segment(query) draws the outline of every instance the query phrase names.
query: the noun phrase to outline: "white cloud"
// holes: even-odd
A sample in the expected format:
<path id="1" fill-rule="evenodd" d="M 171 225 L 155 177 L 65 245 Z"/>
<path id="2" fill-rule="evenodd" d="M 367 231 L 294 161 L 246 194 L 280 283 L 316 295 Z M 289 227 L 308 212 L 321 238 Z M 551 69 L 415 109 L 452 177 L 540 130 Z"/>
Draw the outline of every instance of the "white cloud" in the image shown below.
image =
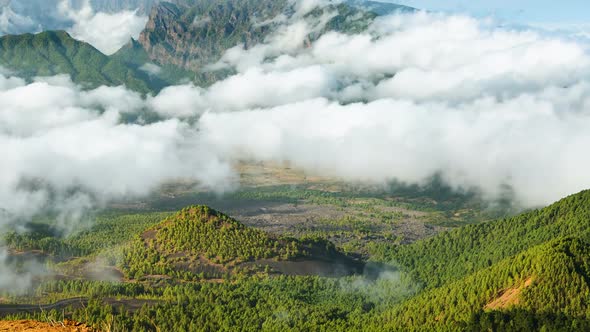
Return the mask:
<path id="1" fill-rule="evenodd" d="M 319 66 L 309 66 L 282 72 L 277 71 L 265 72 L 257 68 L 236 75 L 213 85 L 206 94 L 212 109 L 223 110 L 237 110 L 255 107 L 265 107 L 286 104 L 326 95 L 330 93 L 331 89 L 335 88 L 336 82 L 332 76 L 323 68 Z"/>
<path id="2" fill-rule="evenodd" d="M 161 115 L 168 117 L 190 117 L 198 115 L 204 112 L 207 105 L 203 95 L 203 89 L 190 85 L 182 85 L 164 88 L 156 97 L 150 97 L 148 103 L 153 110 Z"/>
<path id="3" fill-rule="evenodd" d="M 307 26 L 302 20 L 291 21 L 266 43 L 247 50 L 235 48 L 228 51 L 222 61 L 241 73 L 217 85 L 227 98 L 212 98 L 210 110 L 225 110 L 214 106 L 230 98 L 234 106 L 226 109 L 244 109 L 237 113 L 207 112 L 201 118 L 201 130 L 208 143 L 224 156 L 240 159 L 289 161 L 311 172 L 340 176 L 351 181 L 383 182 L 394 179 L 418 184 L 439 171 L 452 186 L 482 189 L 491 199 L 500 194 L 503 184 L 512 186 L 519 200 L 527 206 L 545 204 L 571 193 L 590 187 L 590 178 L 584 172 L 590 162 L 582 147 L 590 143 L 586 128 L 590 125 L 590 90 L 586 79 L 590 73 L 590 58 L 585 43 L 538 31 L 497 27 L 493 21 L 460 16 L 420 13 L 412 15 L 396 15 L 379 19 L 364 33 L 353 36 L 335 32 L 324 35 L 309 48 L 291 41 L 283 31 L 295 31 L 297 26 Z M 300 98 L 274 98 L 282 88 L 269 89 L 262 81 L 275 82 L 270 77 L 306 68 L 315 68 L 325 84 Z M 340 105 L 357 100 L 371 101 L 367 104 Z M 263 80 L 247 73 L 265 73 Z M 214 95 L 215 86 L 202 95 Z M 292 81 L 276 79 L 288 87 Z"/>
<path id="4" fill-rule="evenodd" d="M 89 0 L 29 0 L 20 2 L 20 0 L 0 3 L 0 35 L 9 34 L 36 33 L 45 30 L 66 30 L 75 38 L 88 42 L 105 54 L 109 55 L 117 51 L 132 38 L 137 38 L 145 26 L 148 18 L 138 14 L 137 10 L 133 11 L 127 10 L 113 13 L 99 12 L 94 11 Z"/>
<path id="5" fill-rule="evenodd" d="M 11 77 L 7 76 L 10 75 L 10 71 L 7 70 L 0 66 L 0 91 L 3 90 L 20 86 L 25 85 L 25 81 L 23 79 L 16 77 Z"/>
<path id="6" fill-rule="evenodd" d="M 81 8 L 76 9 L 71 6 L 70 0 L 63 0 L 59 5 L 59 9 L 63 16 L 67 17 L 75 23 L 67 30 L 74 38 L 88 42 L 102 52 L 108 55 L 115 53 L 132 38 L 137 38 L 145 26 L 148 17 L 138 15 L 136 11 L 123 11 L 115 13 L 94 12 L 90 4 L 89 0 L 85 0 Z"/>
<path id="7" fill-rule="evenodd" d="M 30 17 L 22 15 L 15 13 L 10 5 L 6 5 L 0 8 L 0 35 L 9 34 L 16 34 L 21 33 L 24 31 L 36 31 L 39 27 Z"/>
<path id="8" fill-rule="evenodd" d="M 206 113 L 201 120 L 201 130 L 211 146 L 225 156 L 232 156 L 237 159 L 287 161 L 308 171 L 355 181 L 382 183 L 388 180 L 398 179 L 412 183 L 421 183 L 437 172 L 442 172 L 444 178 L 455 187 L 482 189 L 491 199 L 500 193 L 500 184 L 512 185 L 518 198 L 527 206 L 543 204 L 590 186 L 590 176 L 585 173 L 590 159 L 583 151 L 590 139 L 586 129 L 590 124 L 590 113 L 561 113 L 558 106 L 590 105 L 587 95 L 590 91 L 588 84 L 582 83 L 574 89 L 584 90 L 584 97 L 575 96 L 566 101 L 558 88 L 550 88 L 538 96 L 524 95 L 500 103 L 487 97 L 458 107 L 451 107 L 440 104 L 420 104 L 392 99 L 383 99 L 367 104 L 342 105 L 322 99 L 312 100 L 271 109 L 233 113 Z"/>
<path id="9" fill-rule="evenodd" d="M 287 103 L 300 101 L 330 94 L 336 87 L 336 82 L 330 74 L 323 68 L 319 66 L 309 66 L 286 71 L 278 71 L 266 72 L 259 68 L 254 69 L 232 76 L 225 80 L 213 84 L 209 89 L 205 89 L 191 85 L 183 85 L 164 88 L 157 96 L 149 98 L 150 107 L 159 114 L 166 117 L 179 117 L 183 118 L 197 116 L 207 111 L 235 111 L 247 108 L 276 106 Z"/>
<path id="10" fill-rule="evenodd" d="M 116 199 L 145 196 L 167 180 L 189 178 L 219 192 L 233 188 L 236 178 L 230 164 L 238 160 L 287 161 L 309 173 L 323 174 L 354 182 L 384 183 L 392 179 L 421 184 L 437 172 L 455 188 L 476 188 L 492 199 L 501 194 L 503 185 L 511 186 L 519 202 L 527 206 L 543 205 L 590 186 L 590 158 L 587 152 L 590 141 L 590 55 L 583 39 L 573 39 L 537 30 L 501 28 L 488 20 L 423 13 L 385 17 L 376 21 L 366 32 L 355 35 L 332 32 L 311 43 L 306 36 L 320 29 L 331 13 L 309 21 L 301 15 L 274 20 L 272 24 L 281 24 L 265 43 L 246 50 L 240 46 L 230 49 L 215 67 L 233 67 L 238 73 L 207 88 L 185 85 L 168 87 L 155 96 L 143 97 L 122 87 L 102 87 L 86 92 L 64 76 L 37 78 L 28 84 L 0 67 L 0 226 L 48 210 L 62 214 L 57 226 L 67 231 L 75 228 L 83 211 Z M 114 50 L 139 28 L 138 17 L 133 11 L 110 15 L 95 13 L 87 6 L 75 11 L 64 5 L 69 17 L 78 23 L 71 30 L 104 50 Z M 7 253 L 0 249 L 0 286 L 26 285 L 28 276 L 9 273 L 4 263 Z M 120 120 L 122 113 L 152 111 L 165 118 L 156 122 L 127 124 Z M 158 68 L 146 65 L 143 70 L 157 74 Z M 124 25 L 111 41 L 113 28 Z"/>
<path id="11" fill-rule="evenodd" d="M 210 16 L 201 16 L 197 15 L 193 20 L 192 25 L 193 27 L 200 28 L 204 27 L 211 23 L 212 20 Z"/>
<path id="12" fill-rule="evenodd" d="M 150 75 L 157 76 L 162 72 L 162 68 L 161 67 L 156 65 L 157 64 L 150 63 L 146 63 L 139 68 L 139 69 L 149 74 Z"/>
<path id="13" fill-rule="evenodd" d="M 204 186 L 225 190 L 233 185 L 231 169 L 205 146 L 200 143 L 195 130 L 188 124 L 176 119 L 171 119 L 149 124 L 125 124 L 120 122 L 120 112 L 138 111 L 148 106 L 146 102 L 135 93 L 124 89 L 103 87 L 89 91 L 83 91 L 59 77 L 50 79 L 39 79 L 35 82 L 6 87 L 0 93 L 0 150 L 4 160 L 0 166 L 0 207 L 4 212 L 1 218 L 29 217 L 41 211 L 52 210 L 68 214 L 70 219 L 80 210 L 107 202 L 113 199 L 146 195 L 162 183 L 174 179 L 188 178 L 197 180 Z M 64 220 L 63 228 L 72 227 L 72 220 Z M 80 203 L 77 210 L 71 205 L 76 202 Z"/>
<path id="14" fill-rule="evenodd" d="M 18 266 L 19 264 L 12 259 L 5 248 L 0 247 L 0 290 L 8 290 L 13 293 L 17 294 L 25 291 L 29 288 L 34 276 L 44 275 L 45 270 L 42 264 L 34 260 L 28 260 Z"/>
<path id="15" fill-rule="evenodd" d="M 57 197 L 66 198 L 73 188 L 81 205 L 94 204 L 130 195 L 143 196 L 165 181 L 176 178 L 193 178 L 210 187 L 225 189 L 233 185 L 234 174 L 229 165 L 240 159 L 288 161 L 310 172 L 342 177 L 346 180 L 383 183 L 395 179 L 418 184 L 438 172 L 454 187 L 477 187 L 493 199 L 505 183 L 512 186 L 519 200 L 527 205 L 540 205 L 590 186 L 586 169 L 590 162 L 585 151 L 590 141 L 590 85 L 586 79 L 590 66 L 587 48 L 583 43 L 533 31 L 498 28 L 492 22 L 463 17 L 420 13 L 382 18 L 360 35 L 328 33 L 310 45 L 305 43 L 306 33 L 318 26 L 317 21 L 305 22 L 301 17 L 288 19 L 266 43 L 246 50 L 239 47 L 229 50 L 220 64 L 237 68 L 237 74 L 206 88 L 187 85 L 168 87 L 157 95 L 144 98 L 121 87 L 83 91 L 63 77 L 39 78 L 28 84 L 5 73 L 0 79 L 0 153 L 7 158 L 0 173 L 0 206 L 12 214 L 35 213 Z M 121 112 L 154 111 L 167 119 L 151 124 L 123 124 L 119 119 Z"/>

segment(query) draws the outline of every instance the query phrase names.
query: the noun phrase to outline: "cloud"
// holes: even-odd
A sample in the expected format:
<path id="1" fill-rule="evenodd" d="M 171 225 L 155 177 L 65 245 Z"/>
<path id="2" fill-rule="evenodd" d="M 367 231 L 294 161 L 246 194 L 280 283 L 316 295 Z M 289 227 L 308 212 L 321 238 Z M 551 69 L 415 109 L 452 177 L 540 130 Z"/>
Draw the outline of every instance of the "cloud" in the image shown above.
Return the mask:
<path id="1" fill-rule="evenodd" d="M 139 68 L 139 69 L 153 76 L 157 76 L 162 72 L 162 68 L 152 63 L 146 63 Z"/>
<path id="2" fill-rule="evenodd" d="M 192 26 L 198 28 L 202 28 L 210 24 L 212 19 L 211 18 L 210 16 L 200 16 L 198 15 L 193 19 Z"/>
<path id="3" fill-rule="evenodd" d="M 9 290 L 11 293 L 16 294 L 24 292 L 28 289 L 34 276 L 39 276 L 45 274 L 46 272 L 42 264 L 35 260 L 31 259 L 22 258 L 22 263 L 18 263 L 19 257 L 10 256 L 5 248 L 0 247 L 0 290 Z"/>
<path id="4" fill-rule="evenodd" d="M 3 156 L 0 179 L 0 207 L 4 212 L 1 224 L 22 218 L 28 218 L 42 211 L 64 212 L 69 216 L 75 216 L 76 210 L 72 204 L 79 206 L 81 210 L 101 205 L 113 199 L 146 195 L 166 181 L 187 178 L 199 180 L 202 185 L 218 189 L 231 188 L 233 179 L 230 168 L 199 142 L 196 131 L 188 124 L 176 119 L 169 119 L 144 125 L 122 123 L 120 119 L 122 112 L 139 111 L 146 107 L 146 102 L 135 93 L 120 87 L 111 88 L 103 87 L 85 92 L 59 76 L 50 80 L 40 78 L 29 84 L 19 84 L 5 88 L 0 95 L 0 152 Z M 64 221 L 64 228 L 73 226 Z"/>
<path id="5" fill-rule="evenodd" d="M 255 107 L 265 107 L 286 104 L 326 95 L 335 87 L 336 81 L 320 66 L 309 66 L 286 71 L 279 71 L 265 72 L 258 68 L 252 69 L 236 75 L 215 84 L 206 93 L 211 108 L 223 110 L 238 110 Z"/>
<path id="6" fill-rule="evenodd" d="M 500 196 L 502 184 L 511 185 L 521 202 L 529 206 L 541 205 L 587 187 L 590 183 L 590 177 L 584 172 L 590 160 L 583 151 L 590 138 L 585 129 L 590 123 L 590 113 L 560 113 L 558 105 L 552 99 L 565 92 L 551 87 L 540 96 L 525 95 L 499 103 L 493 99 L 485 98 L 457 107 L 450 107 L 439 104 L 422 105 L 407 101 L 384 99 L 365 104 L 342 105 L 323 99 L 312 100 L 265 110 L 257 110 L 234 113 L 206 113 L 201 119 L 201 129 L 211 145 L 220 153 L 237 159 L 287 161 L 312 173 L 341 177 L 350 181 L 381 183 L 395 179 L 413 183 L 422 183 L 432 175 L 441 172 L 446 181 L 457 188 L 479 188 L 491 198 Z M 588 108 L 588 99 L 572 96 L 572 100 L 560 102 L 571 106 L 583 102 Z M 588 83 L 571 88 L 586 94 L 590 92 Z"/>
<path id="7" fill-rule="evenodd" d="M 198 116 L 207 111 L 236 111 L 256 107 L 267 107 L 281 105 L 287 103 L 301 101 L 330 94 L 332 90 L 336 88 L 336 82 L 321 66 L 309 66 L 286 71 L 275 71 L 267 72 L 259 68 L 255 68 L 246 72 L 235 75 L 214 84 L 208 89 L 187 85 L 174 86 L 163 89 L 159 95 L 149 99 L 150 107 L 157 113 L 166 117 L 179 117 L 184 118 Z"/>
<path id="8" fill-rule="evenodd" d="M 57 7 L 59 0 L 29 0 L 25 1 L 19 0 L 2 0 L 0 3 L 0 35 L 9 34 L 36 33 L 46 29 L 57 30 L 65 28 L 72 23 L 66 18 L 65 18 L 58 12 Z"/>
<path id="9" fill-rule="evenodd" d="M 68 31 L 74 38 L 88 42 L 102 52 L 108 55 L 115 53 L 132 38 L 137 38 L 145 26 L 148 17 L 138 15 L 137 11 L 122 11 L 114 13 L 94 12 L 90 4 L 89 0 L 85 0 L 81 8 L 77 9 L 73 8 L 69 0 L 63 0 L 59 5 L 59 9 L 60 13 L 74 22 Z"/>
<path id="10" fill-rule="evenodd" d="M 0 211 L 0 225 L 20 222 L 40 213 L 52 212 L 60 215 L 56 226 L 67 232 L 76 228 L 85 211 L 115 200 L 146 196 L 165 182 L 176 179 L 195 179 L 201 186 L 221 192 L 235 188 L 237 177 L 231 166 L 236 161 L 287 161 L 309 173 L 339 177 L 345 181 L 384 184 L 392 180 L 421 184 L 437 173 L 452 187 L 479 190 L 486 198 L 497 199 L 509 185 L 518 201 L 526 207 L 543 205 L 590 186 L 588 147 L 590 143 L 590 59 L 586 42 L 537 30 L 499 27 L 493 21 L 461 16 L 422 13 L 388 16 L 376 20 L 365 32 L 354 34 L 330 32 L 311 42 L 308 34 L 320 31 L 332 12 L 317 16 L 295 15 L 274 20 L 277 29 L 264 43 L 247 49 L 239 45 L 227 51 L 220 62 L 209 68 L 234 68 L 235 74 L 206 88 L 189 84 L 167 87 L 155 96 L 144 97 L 123 87 L 103 87 L 84 91 L 65 76 L 38 78 L 29 83 L 0 68 Z M 93 19 L 98 16 L 85 6 L 74 14 Z M 139 120 L 131 124 L 122 120 L 127 113 L 134 113 Z M 145 65 L 144 70 L 155 74 L 159 69 Z"/>
<path id="11" fill-rule="evenodd" d="M 590 24 L 586 23 L 537 23 L 533 22 L 528 24 L 530 27 L 539 29 L 542 33 L 555 35 L 564 38 L 576 39 L 582 42 L 586 42 L 586 43 L 590 41 Z"/>
<path id="12" fill-rule="evenodd" d="M 164 116 L 173 118 L 178 117 L 183 118 L 196 116 L 204 112 L 207 105 L 203 95 L 204 90 L 193 85 L 182 85 L 164 88 L 156 97 L 147 99 L 151 108 L 157 113 Z"/>
<path id="13" fill-rule="evenodd" d="M 24 31 L 38 30 L 38 26 L 30 17 L 26 16 L 20 15 L 14 12 L 10 6 L 5 6 L 0 9 L 0 34 L 16 34 L 21 33 Z"/>
<path id="14" fill-rule="evenodd" d="M 66 30 L 75 38 L 89 43 L 105 54 L 109 55 L 117 51 L 132 38 L 137 38 L 147 22 L 147 16 L 140 15 L 137 10 L 126 10 L 115 12 L 96 12 L 92 7 L 89 0 L 29 0 L 25 1 L 6 1 L 0 4 L 0 35 L 9 34 L 35 33 L 47 30 Z"/>
<path id="15" fill-rule="evenodd" d="M 493 21 L 428 13 L 397 15 L 377 19 L 366 31 L 355 35 L 331 32 L 310 43 L 306 35 L 322 26 L 331 13 L 317 17 L 295 16 L 274 22 L 282 25 L 262 44 L 248 49 L 238 46 L 228 51 L 216 66 L 235 68 L 236 74 L 207 88 L 190 85 L 173 86 L 145 98 L 122 87 L 82 90 L 65 77 L 39 78 L 29 84 L 5 72 L 0 77 L 0 153 L 7 158 L 0 173 L 0 206 L 11 215 L 30 215 L 54 206 L 66 211 L 76 211 L 60 203 L 72 201 L 85 208 L 123 197 L 145 195 L 164 182 L 180 178 L 196 179 L 204 186 L 224 191 L 236 184 L 231 163 L 242 160 L 287 161 L 311 173 L 337 176 L 352 182 L 384 183 L 394 180 L 421 184 L 436 173 L 456 188 L 478 189 L 491 199 L 497 198 L 507 184 L 512 187 L 517 199 L 526 206 L 541 205 L 590 186 L 585 149 L 590 141 L 586 128 L 590 125 L 590 84 L 587 79 L 590 65 L 586 43 L 528 29 L 508 29 L 496 26 Z M 122 113 L 154 112 L 163 117 L 157 122 L 122 123 Z"/>
<path id="16" fill-rule="evenodd" d="M 310 35 L 317 34 L 325 28 L 330 19 L 337 15 L 336 11 L 326 10 L 319 16 L 310 15 L 309 17 L 302 18 L 304 12 L 296 11 L 290 18 L 285 18 L 284 14 L 277 15 L 276 19 L 261 23 L 266 24 L 280 23 L 274 26 L 274 33 L 270 35 L 264 43 L 245 49 L 244 45 L 238 45 L 226 51 L 220 60 L 216 63 L 208 66 L 209 70 L 216 70 L 228 67 L 233 67 L 240 72 L 244 72 L 250 68 L 261 65 L 266 59 L 299 53 L 304 45 L 310 45 L 309 39 Z M 308 3 L 323 3 L 323 1 L 312 0 Z M 302 2 L 303 9 L 308 7 Z"/>
<path id="17" fill-rule="evenodd" d="M 464 16 L 419 13 L 381 17 L 364 33 L 353 35 L 329 32 L 306 48 L 299 33 L 295 39 L 288 32 L 310 25 L 302 20 L 290 21 L 264 44 L 247 50 L 238 47 L 228 51 L 221 61 L 226 65 L 233 66 L 240 74 L 216 84 L 228 98 L 212 98 L 221 101 L 231 99 L 232 106 L 224 110 L 243 109 L 235 113 L 224 113 L 209 105 L 212 112 L 203 113 L 200 123 L 202 135 L 221 155 L 238 159 L 288 161 L 310 172 L 342 177 L 347 180 L 380 183 L 395 179 L 411 183 L 421 183 L 436 173 L 456 188 L 480 189 L 490 199 L 499 197 L 507 184 L 513 189 L 518 200 L 526 206 L 542 205 L 590 186 L 590 178 L 583 172 L 590 162 L 582 148 L 590 142 L 587 132 L 590 111 L 588 81 L 590 66 L 587 45 L 580 41 L 528 29 L 510 29 L 499 27 L 491 20 L 481 20 Z M 291 84 L 292 80 L 276 80 L 284 82 L 271 91 L 256 75 L 270 77 L 314 67 L 316 75 L 310 73 L 307 78 L 321 77 L 323 84 L 298 98 L 275 98 L 277 92 Z M 203 96 L 215 95 L 213 85 Z M 303 92 L 300 86 L 293 91 Z"/>
<path id="18" fill-rule="evenodd" d="M 541 205 L 590 185 L 584 170 L 588 162 L 583 151 L 587 138 L 590 88 L 585 78 L 590 68 L 585 44 L 525 30 L 508 30 L 468 17 L 420 13 L 412 15 L 395 15 L 377 20 L 366 32 L 356 35 L 328 32 L 307 48 L 304 35 L 319 24 L 300 18 L 288 20 L 265 43 L 247 50 L 235 47 L 224 56 L 225 65 L 235 66 L 238 73 L 207 88 L 186 85 L 169 87 L 157 95 L 144 98 L 121 87 L 83 91 L 64 77 L 40 78 L 29 84 L 17 78 L 0 77 L 2 107 L 0 113 L 1 153 L 8 157 L 0 180 L 3 208 L 16 215 L 28 205 L 38 206 L 27 211 L 43 210 L 56 197 L 63 199 L 71 192 L 83 193 L 81 201 L 101 202 L 123 197 L 145 195 L 165 181 L 176 178 L 193 178 L 210 187 L 230 188 L 233 182 L 231 163 L 242 159 L 288 161 L 310 172 L 336 176 L 351 181 L 382 183 L 395 179 L 418 184 L 438 172 L 456 188 L 478 188 L 491 198 L 500 194 L 504 185 L 512 186 L 519 200 L 528 205 Z M 146 124 L 126 124 L 119 121 L 122 112 L 142 113 L 144 109 L 164 116 L 162 121 Z"/>
<path id="19" fill-rule="evenodd" d="M 10 71 L 7 70 L 0 66 L 0 90 L 3 90 L 7 89 L 24 85 L 25 83 L 24 79 L 23 79 L 16 77 L 11 77 L 7 76 L 10 75 Z"/>

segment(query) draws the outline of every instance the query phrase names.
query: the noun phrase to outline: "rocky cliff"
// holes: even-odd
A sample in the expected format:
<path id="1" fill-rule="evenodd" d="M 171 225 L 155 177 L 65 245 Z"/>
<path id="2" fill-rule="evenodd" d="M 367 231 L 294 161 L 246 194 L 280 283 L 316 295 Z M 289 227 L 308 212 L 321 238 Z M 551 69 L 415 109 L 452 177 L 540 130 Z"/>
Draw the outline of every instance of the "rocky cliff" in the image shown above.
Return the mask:
<path id="1" fill-rule="evenodd" d="M 268 25 L 264 26 L 255 23 L 273 18 L 286 8 L 287 0 L 244 0 L 240 1 L 222 0 L 195 0 L 189 7 L 187 1 L 180 4 L 175 4 L 163 2 L 155 6 L 150 13 L 149 20 L 144 31 L 140 34 L 139 41 L 151 59 L 162 64 L 172 64 L 190 70 L 197 71 L 205 64 L 216 61 L 225 50 L 239 44 L 252 45 L 260 42 L 272 30 Z"/>

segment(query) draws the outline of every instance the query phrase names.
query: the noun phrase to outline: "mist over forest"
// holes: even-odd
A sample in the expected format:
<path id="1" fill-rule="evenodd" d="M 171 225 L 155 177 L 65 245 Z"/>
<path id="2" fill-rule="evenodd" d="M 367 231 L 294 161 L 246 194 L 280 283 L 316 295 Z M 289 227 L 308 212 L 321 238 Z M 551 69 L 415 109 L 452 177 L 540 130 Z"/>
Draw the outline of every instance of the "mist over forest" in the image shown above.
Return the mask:
<path id="1" fill-rule="evenodd" d="M 72 319 L 99 330 L 237 330 L 439 330 L 581 330 L 590 325 L 588 298 L 588 210 L 590 122 L 590 57 L 587 38 L 580 31 L 547 29 L 538 25 L 511 24 L 494 19 L 372 1 L 291 0 L 52 0 L 0 1 L 0 217 L 0 317 L 48 322 Z M 51 318 L 24 309 L 26 305 L 47 305 Z M 89 310 L 106 305 L 111 309 L 90 315 Z"/>

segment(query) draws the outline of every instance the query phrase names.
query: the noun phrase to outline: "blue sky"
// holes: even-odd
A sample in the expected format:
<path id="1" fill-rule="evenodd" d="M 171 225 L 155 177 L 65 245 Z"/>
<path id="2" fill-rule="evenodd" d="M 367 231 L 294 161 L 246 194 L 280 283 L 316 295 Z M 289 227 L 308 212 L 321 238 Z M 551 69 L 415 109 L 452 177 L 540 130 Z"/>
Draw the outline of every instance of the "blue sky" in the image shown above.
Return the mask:
<path id="1" fill-rule="evenodd" d="M 590 0 L 564 0 L 560 1 L 554 0 L 393 0 L 388 2 L 393 2 L 427 10 L 443 11 L 467 13 L 477 16 L 492 16 L 502 20 L 506 20 L 519 23 L 556 23 L 565 24 L 590 22 Z"/>

